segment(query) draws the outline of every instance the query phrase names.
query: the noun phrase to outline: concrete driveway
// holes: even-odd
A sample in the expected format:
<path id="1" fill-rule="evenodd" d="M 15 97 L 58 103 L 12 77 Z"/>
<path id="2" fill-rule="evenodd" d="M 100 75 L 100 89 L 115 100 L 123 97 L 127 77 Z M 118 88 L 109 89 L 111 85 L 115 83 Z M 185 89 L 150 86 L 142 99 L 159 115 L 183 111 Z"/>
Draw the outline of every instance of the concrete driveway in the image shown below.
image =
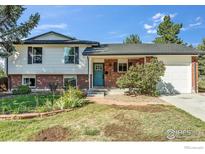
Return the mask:
<path id="1" fill-rule="evenodd" d="M 161 96 L 160 98 L 165 101 L 173 105 L 186 111 L 196 117 L 204 121 L 205 121 L 205 95 L 199 94 L 179 94 L 181 95 L 169 96 Z"/>

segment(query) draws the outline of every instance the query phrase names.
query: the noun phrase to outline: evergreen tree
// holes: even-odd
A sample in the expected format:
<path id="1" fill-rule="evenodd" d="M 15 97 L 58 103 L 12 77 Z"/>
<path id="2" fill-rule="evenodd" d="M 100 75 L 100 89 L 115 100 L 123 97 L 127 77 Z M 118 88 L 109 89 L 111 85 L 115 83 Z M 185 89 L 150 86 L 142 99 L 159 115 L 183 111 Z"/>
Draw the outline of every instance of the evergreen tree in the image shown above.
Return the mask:
<path id="1" fill-rule="evenodd" d="M 125 44 L 140 44 L 143 42 L 139 39 L 141 38 L 136 34 L 131 34 L 130 36 L 126 37 L 126 39 L 122 42 Z"/>
<path id="2" fill-rule="evenodd" d="M 201 77 L 202 75 L 205 76 L 205 56 L 200 56 L 198 60 L 199 66 L 199 73 Z M 202 44 L 198 45 L 197 49 L 201 50 L 205 52 L 205 37 L 202 42 Z"/>
<path id="3" fill-rule="evenodd" d="M 164 21 L 160 23 L 157 30 L 158 37 L 152 42 L 157 43 L 168 43 L 183 44 L 183 42 L 178 36 L 179 32 L 180 34 L 180 29 L 182 28 L 182 24 L 176 24 L 173 22 L 171 20 L 170 16 L 165 16 L 163 20 Z"/>
<path id="4" fill-rule="evenodd" d="M 29 19 L 26 21 L 19 24 L 18 25 L 18 21 L 21 16 L 25 10 L 25 9 L 27 9 L 22 6 L 8 5 L 2 6 L 4 5 L 0 6 L 0 42 L 1 40 L 0 46 L 1 50 L 0 53 L 0 57 L 4 57 L 4 58 L 9 56 L 12 55 L 13 52 L 15 52 L 15 47 L 14 49 L 13 43 L 21 43 L 21 40 L 26 37 L 27 37 L 31 30 L 36 27 L 39 21 L 40 17 L 41 16 L 37 13 L 30 15 Z"/>

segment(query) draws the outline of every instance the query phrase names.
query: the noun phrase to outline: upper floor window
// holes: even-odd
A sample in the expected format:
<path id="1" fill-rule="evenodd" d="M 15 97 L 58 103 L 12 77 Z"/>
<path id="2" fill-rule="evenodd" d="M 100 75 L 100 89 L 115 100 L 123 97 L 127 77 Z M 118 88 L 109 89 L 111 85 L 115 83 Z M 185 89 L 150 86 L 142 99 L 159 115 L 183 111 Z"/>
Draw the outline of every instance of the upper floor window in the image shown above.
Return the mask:
<path id="1" fill-rule="evenodd" d="M 72 47 L 68 48 L 70 47 L 65 47 L 64 50 L 64 63 L 67 64 L 79 64 L 79 48 L 77 47 Z"/>
<path id="2" fill-rule="evenodd" d="M 42 47 L 28 47 L 28 64 L 42 64 Z"/>

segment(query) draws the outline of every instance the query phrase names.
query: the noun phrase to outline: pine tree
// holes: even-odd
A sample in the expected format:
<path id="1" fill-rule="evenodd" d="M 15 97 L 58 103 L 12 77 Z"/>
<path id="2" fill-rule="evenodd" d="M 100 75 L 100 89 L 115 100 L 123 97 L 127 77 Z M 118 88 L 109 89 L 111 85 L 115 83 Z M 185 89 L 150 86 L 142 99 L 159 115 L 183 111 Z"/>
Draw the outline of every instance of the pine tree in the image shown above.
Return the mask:
<path id="1" fill-rule="evenodd" d="M 31 30 L 36 27 L 40 19 L 40 15 L 37 13 L 30 15 L 28 21 L 18 24 L 18 21 L 21 16 L 25 10 L 25 9 L 27 9 L 22 6 L 8 5 L 2 6 L 4 5 L 0 6 L 0 49 L 1 47 L 0 53 L 0 57 L 2 57 L 4 58 L 9 56 L 13 54 L 14 51 L 15 53 L 14 43 L 21 43 L 21 40 L 26 37 L 27 37 Z"/>
<path id="2" fill-rule="evenodd" d="M 158 37 L 152 42 L 157 43 L 168 43 L 183 44 L 183 42 L 178 36 L 179 32 L 180 34 L 180 29 L 182 28 L 182 24 L 176 24 L 173 22 L 171 20 L 170 16 L 165 16 L 163 20 L 164 21 L 160 23 L 157 30 Z"/>
<path id="3" fill-rule="evenodd" d="M 200 56 L 198 60 L 199 66 L 199 73 L 201 77 L 202 75 L 205 76 L 205 56 Z M 205 37 L 202 42 L 203 43 L 199 45 L 198 44 L 197 49 L 201 50 L 205 52 Z"/>
<path id="4" fill-rule="evenodd" d="M 125 44 L 140 44 L 143 42 L 139 39 L 141 38 L 136 34 L 131 34 L 130 36 L 126 37 L 126 39 L 122 42 Z"/>

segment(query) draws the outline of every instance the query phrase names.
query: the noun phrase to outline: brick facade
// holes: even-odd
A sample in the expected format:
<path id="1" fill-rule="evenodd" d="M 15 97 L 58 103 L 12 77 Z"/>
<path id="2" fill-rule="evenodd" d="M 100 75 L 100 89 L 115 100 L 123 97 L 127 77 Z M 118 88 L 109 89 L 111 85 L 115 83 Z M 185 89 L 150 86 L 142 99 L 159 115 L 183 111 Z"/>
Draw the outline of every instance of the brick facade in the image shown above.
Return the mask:
<path id="1" fill-rule="evenodd" d="M 146 58 L 146 62 L 149 63 L 153 57 L 151 56 L 147 56 Z"/>
<path id="2" fill-rule="evenodd" d="M 36 75 L 36 88 L 39 89 L 49 89 L 49 83 L 58 83 L 58 89 L 64 88 L 63 87 L 63 75 Z"/>
<path id="3" fill-rule="evenodd" d="M 77 76 L 77 87 L 81 89 L 88 89 L 89 85 L 88 79 L 88 75 L 82 74 L 78 75 Z"/>
<path id="4" fill-rule="evenodd" d="M 135 59 L 128 59 L 128 64 L 131 63 L 132 63 L 132 65 L 140 64 L 144 64 L 144 58 L 137 58 Z"/>
<path id="5" fill-rule="evenodd" d="M 9 79 L 8 77 L 9 81 L 8 80 L 9 83 L 9 89 L 12 89 L 17 87 L 22 84 L 22 75 L 9 75 Z"/>
<path id="6" fill-rule="evenodd" d="M 191 69 L 192 75 L 192 91 L 197 93 L 198 91 L 198 57 L 194 56 L 192 56 L 192 71 Z"/>
<path id="7" fill-rule="evenodd" d="M 117 79 L 118 78 L 125 73 L 121 73 L 114 71 L 114 63 L 118 62 L 118 60 L 116 59 L 105 59 L 104 62 L 104 70 L 105 74 L 104 79 L 105 87 L 108 88 L 112 88 L 117 87 L 116 83 Z M 134 59 L 128 59 L 128 66 L 130 62 L 131 63 L 133 64 L 131 65 L 134 65 L 138 63 L 140 64 L 144 64 L 144 58 L 138 58 Z"/>
<path id="8" fill-rule="evenodd" d="M 117 87 L 116 83 L 117 79 L 118 78 L 123 74 L 125 73 L 122 73 L 114 72 L 114 62 L 117 62 L 117 59 L 105 59 L 104 62 L 104 70 L 105 74 L 104 77 L 104 81 L 105 87 L 109 88 L 116 87 Z"/>

